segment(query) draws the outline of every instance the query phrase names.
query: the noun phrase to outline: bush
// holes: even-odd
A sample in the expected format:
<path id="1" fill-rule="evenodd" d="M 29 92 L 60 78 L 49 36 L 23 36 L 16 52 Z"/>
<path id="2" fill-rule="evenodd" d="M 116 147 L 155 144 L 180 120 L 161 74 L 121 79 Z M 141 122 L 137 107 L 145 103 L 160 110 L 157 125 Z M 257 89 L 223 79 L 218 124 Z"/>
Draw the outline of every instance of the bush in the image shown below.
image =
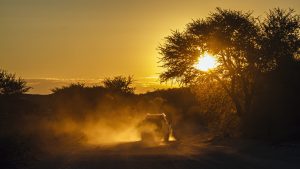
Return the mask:
<path id="1" fill-rule="evenodd" d="M 2 69 L 0 69 L 0 94 L 3 95 L 18 95 L 26 93 L 32 87 L 28 87 L 25 80 L 24 80 L 20 78 L 16 78 L 15 74 L 9 73 L 6 71 Z"/>

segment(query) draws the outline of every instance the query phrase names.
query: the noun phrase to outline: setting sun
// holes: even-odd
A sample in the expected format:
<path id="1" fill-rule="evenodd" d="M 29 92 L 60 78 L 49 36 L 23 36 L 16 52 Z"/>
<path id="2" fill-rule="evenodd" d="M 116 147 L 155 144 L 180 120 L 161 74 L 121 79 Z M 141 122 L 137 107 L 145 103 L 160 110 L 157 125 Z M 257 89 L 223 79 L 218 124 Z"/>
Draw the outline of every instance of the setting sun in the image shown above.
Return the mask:
<path id="1" fill-rule="evenodd" d="M 194 66 L 196 69 L 203 71 L 207 71 L 216 67 L 217 66 L 217 62 L 215 57 L 210 54 L 206 52 L 202 55 L 201 55 L 198 61 Z"/>

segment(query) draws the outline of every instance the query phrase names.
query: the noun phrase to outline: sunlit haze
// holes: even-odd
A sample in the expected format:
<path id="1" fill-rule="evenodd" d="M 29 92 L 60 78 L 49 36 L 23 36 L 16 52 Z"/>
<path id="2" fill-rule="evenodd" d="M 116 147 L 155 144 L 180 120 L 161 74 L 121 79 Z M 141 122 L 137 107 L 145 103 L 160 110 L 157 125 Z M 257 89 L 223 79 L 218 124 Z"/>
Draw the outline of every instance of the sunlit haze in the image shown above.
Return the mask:
<path id="1" fill-rule="evenodd" d="M 276 7 L 287 8 L 291 7 L 299 12 L 300 0 L 268 0 L 262 1 L 256 0 L 243 2 L 236 0 L 221 1 L 217 0 L 202 1 L 196 0 L 168 0 L 164 1 L 154 0 L 149 1 L 131 0 L 42 0 L 0 0 L 0 67 L 18 75 L 25 79 L 46 79 L 50 78 L 63 79 L 99 79 L 119 75 L 133 75 L 137 78 L 157 77 L 162 70 L 158 62 L 159 55 L 157 49 L 158 45 L 163 42 L 163 38 L 171 34 L 171 30 L 182 30 L 192 19 L 203 18 L 209 15 L 210 11 L 214 11 L 216 7 L 227 8 L 248 11 L 253 11 L 255 16 L 261 16 L 270 9 Z"/>

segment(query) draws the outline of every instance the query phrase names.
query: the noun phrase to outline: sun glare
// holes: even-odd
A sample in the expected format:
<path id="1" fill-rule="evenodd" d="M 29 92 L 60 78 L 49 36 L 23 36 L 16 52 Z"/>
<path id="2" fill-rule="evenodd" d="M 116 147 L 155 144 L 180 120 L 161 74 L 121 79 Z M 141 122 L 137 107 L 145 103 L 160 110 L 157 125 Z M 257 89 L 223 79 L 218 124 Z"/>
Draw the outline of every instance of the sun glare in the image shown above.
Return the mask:
<path id="1" fill-rule="evenodd" d="M 216 67 L 217 67 L 217 62 L 215 57 L 210 54 L 206 52 L 202 55 L 201 55 L 198 61 L 194 66 L 196 69 L 203 71 L 207 71 L 212 69 Z"/>

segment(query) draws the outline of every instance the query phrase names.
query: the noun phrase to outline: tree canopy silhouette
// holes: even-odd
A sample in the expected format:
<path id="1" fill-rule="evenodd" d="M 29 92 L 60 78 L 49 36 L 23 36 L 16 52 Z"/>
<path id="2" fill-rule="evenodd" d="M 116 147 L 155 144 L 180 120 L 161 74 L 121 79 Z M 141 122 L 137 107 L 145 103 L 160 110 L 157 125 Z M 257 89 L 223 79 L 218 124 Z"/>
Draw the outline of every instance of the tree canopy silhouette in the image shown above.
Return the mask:
<path id="1" fill-rule="evenodd" d="M 122 76 L 116 76 L 112 78 L 105 78 L 103 81 L 103 83 L 104 87 L 110 90 L 117 92 L 125 93 L 129 94 L 133 94 L 135 89 L 136 88 L 132 87 L 133 81 L 133 77 L 131 76 L 126 77 Z"/>
<path id="2" fill-rule="evenodd" d="M 85 84 L 83 83 L 71 83 L 70 85 L 66 86 L 58 87 L 56 87 L 53 89 L 50 90 L 54 93 L 52 94 L 67 93 L 71 93 L 69 94 L 78 92 L 85 89 Z"/>
<path id="3" fill-rule="evenodd" d="M 263 34 L 261 47 L 262 45 L 263 54 L 265 59 L 271 60 L 275 61 L 276 65 L 276 69 L 286 70 L 291 68 L 291 66 L 299 64 L 294 60 L 299 61 L 300 57 L 300 49 L 299 51 L 300 43 L 300 38 L 299 40 L 300 32 L 300 28 L 299 15 L 296 15 L 294 10 L 290 9 L 288 10 L 284 10 L 277 8 L 273 10 L 270 10 L 267 16 L 261 24 L 261 27 Z"/>
<path id="4" fill-rule="evenodd" d="M 199 85 L 211 82 L 218 82 L 230 98 L 234 105 L 237 113 L 242 118 L 251 111 L 251 107 L 258 84 L 259 79 L 263 73 L 278 69 L 285 61 L 289 60 L 295 62 L 296 56 L 299 56 L 299 48 L 300 44 L 299 35 L 299 16 L 292 10 L 273 9 L 269 11 L 266 18 L 262 21 L 252 16 L 252 13 L 232 10 L 226 10 L 217 8 L 215 12 L 210 14 L 210 16 L 204 19 L 193 20 L 186 28 L 183 32 L 173 31 L 171 35 L 166 37 L 164 43 L 159 46 L 159 51 L 162 56 L 160 60 L 165 71 L 160 75 L 161 81 L 176 80 L 185 85 L 195 84 Z M 206 71 L 197 70 L 194 66 L 198 60 L 200 55 L 208 52 L 215 56 L 218 62 L 218 66 L 212 70 Z"/>
<path id="5" fill-rule="evenodd" d="M 28 87 L 26 81 L 20 78 L 17 78 L 15 74 L 9 73 L 6 70 L 0 69 L 0 94 L 3 95 L 18 95 L 26 93 L 31 87 Z"/>

